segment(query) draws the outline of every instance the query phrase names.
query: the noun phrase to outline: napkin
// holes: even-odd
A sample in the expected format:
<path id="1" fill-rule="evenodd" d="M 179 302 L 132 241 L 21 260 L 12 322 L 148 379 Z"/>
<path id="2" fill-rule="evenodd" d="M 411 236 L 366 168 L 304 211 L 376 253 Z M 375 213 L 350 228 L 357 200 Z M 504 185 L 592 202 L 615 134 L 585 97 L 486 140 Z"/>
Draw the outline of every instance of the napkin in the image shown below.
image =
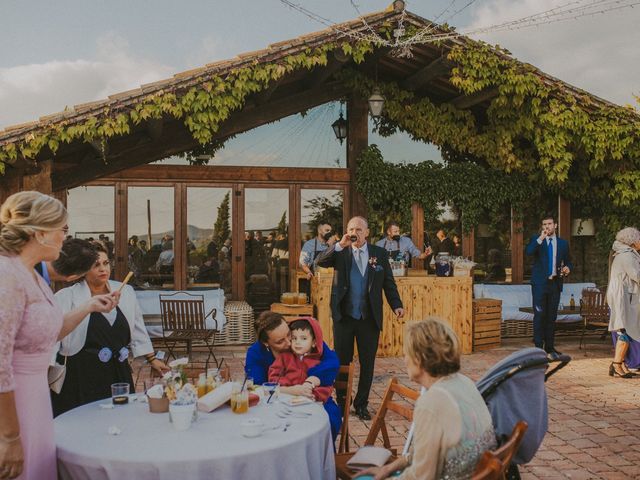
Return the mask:
<path id="1" fill-rule="evenodd" d="M 347 463 L 348 467 L 354 470 L 360 470 L 375 466 L 380 467 L 384 465 L 391 456 L 391 452 L 387 448 L 372 446 L 362 446 L 356 453 Z"/>
<path id="2" fill-rule="evenodd" d="M 230 400 L 233 386 L 232 382 L 228 382 L 222 384 L 202 397 L 197 401 L 197 407 L 199 411 L 206 412 L 211 412 Z"/>

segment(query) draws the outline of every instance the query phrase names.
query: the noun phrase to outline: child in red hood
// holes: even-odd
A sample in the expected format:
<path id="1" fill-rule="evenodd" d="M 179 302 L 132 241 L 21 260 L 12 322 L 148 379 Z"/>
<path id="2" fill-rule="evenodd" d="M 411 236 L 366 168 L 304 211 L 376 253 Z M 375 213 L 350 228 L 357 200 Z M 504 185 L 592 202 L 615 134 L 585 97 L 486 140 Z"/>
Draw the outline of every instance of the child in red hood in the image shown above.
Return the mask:
<path id="1" fill-rule="evenodd" d="M 270 382 L 277 382 L 282 386 L 289 386 L 300 385 L 306 382 L 308 369 L 318 365 L 322 356 L 323 340 L 322 333 L 319 323 L 311 317 L 306 317 L 295 320 L 290 324 L 291 336 L 291 351 L 280 353 L 270 367 L 268 376 Z M 333 386 L 319 386 L 312 389 L 315 399 L 324 403 L 331 395 Z"/>

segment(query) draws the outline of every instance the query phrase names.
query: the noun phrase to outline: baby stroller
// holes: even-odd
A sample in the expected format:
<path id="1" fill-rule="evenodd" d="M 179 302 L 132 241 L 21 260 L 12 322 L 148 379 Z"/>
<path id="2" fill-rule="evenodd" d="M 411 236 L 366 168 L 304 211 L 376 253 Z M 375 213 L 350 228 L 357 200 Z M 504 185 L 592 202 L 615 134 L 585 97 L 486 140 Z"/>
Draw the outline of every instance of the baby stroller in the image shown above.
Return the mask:
<path id="1" fill-rule="evenodd" d="M 548 420 L 547 395 L 544 383 L 549 377 L 568 364 L 572 359 L 566 355 L 560 355 L 555 359 L 549 359 L 543 349 L 536 348 L 527 348 L 513 353 L 499 362 L 488 371 L 476 384 L 490 411 L 498 440 L 508 438 L 517 422 L 521 420 L 527 421 L 528 427 L 521 444 L 512 461 L 507 478 L 512 479 L 520 479 L 517 465 L 528 463 L 534 456 L 542 442 L 547 430 Z"/>

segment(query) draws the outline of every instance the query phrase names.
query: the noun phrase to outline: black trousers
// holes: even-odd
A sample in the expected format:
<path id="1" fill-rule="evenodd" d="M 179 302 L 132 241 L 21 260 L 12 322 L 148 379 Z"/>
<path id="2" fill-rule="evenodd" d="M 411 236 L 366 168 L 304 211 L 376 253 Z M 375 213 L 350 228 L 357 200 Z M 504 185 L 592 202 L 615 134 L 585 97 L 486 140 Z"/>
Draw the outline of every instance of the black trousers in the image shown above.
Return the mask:
<path id="1" fill-rule="evenodd" d="M 354 350 L 354 339 L 357 343 L 360 366 L 360 374 L 357 391 L 354 401 L 354 407 L 366 407 L 372 383 L 376 356 L 380 331 L 374 319 L 370 318 L 355 319 L 349 316 L 344 316 L 341 320 L 333 323 L 334 343 L 334 348 L 339 358 L 341 365 L 347 365 L 353 360 Z"/>
<path id="2" fill-rule="evenodd" d="M 555 329 L 555 325 L 560 297 L 560 286 L 557 279 L 553 279 L 542 285 L 532 285 L 532 294 L 534 313 L 533 327 L 534 337 L 534 343 L 536 347 L 541 348 L 548 352 L 554 351 Z"/>

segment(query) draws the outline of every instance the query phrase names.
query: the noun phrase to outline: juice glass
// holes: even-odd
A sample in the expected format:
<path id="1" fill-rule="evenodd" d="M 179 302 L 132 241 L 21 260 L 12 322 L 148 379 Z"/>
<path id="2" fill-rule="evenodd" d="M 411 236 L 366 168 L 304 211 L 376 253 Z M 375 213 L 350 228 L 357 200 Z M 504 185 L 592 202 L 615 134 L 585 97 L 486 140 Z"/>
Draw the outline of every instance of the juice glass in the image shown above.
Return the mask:
<path id="1" fill-rule="evenodd" d="M 245 389 L 238 392 L 232 394 L 231 400 L 231 404 L 232 412 L 239 414 L 247 413 L 249 408 L 248 395 L 248 391 Z"/>
<path id="2" fill-rule="evenodd" d="M 197 386 L 197 394 L 198 398 L 202 397 L 203 396 L 207 393 L 208 393 L 207 385 L 207 381 L 206 374 L 204 373 L 200 373 L 199 376 Z"/>
<path id="3" fill-rule="evenodd" d="M 303 305 L 307 304 L 307 295 L 304 293 L 298 293 L 297 296 L 297 302 L 299 305 Z"/>

